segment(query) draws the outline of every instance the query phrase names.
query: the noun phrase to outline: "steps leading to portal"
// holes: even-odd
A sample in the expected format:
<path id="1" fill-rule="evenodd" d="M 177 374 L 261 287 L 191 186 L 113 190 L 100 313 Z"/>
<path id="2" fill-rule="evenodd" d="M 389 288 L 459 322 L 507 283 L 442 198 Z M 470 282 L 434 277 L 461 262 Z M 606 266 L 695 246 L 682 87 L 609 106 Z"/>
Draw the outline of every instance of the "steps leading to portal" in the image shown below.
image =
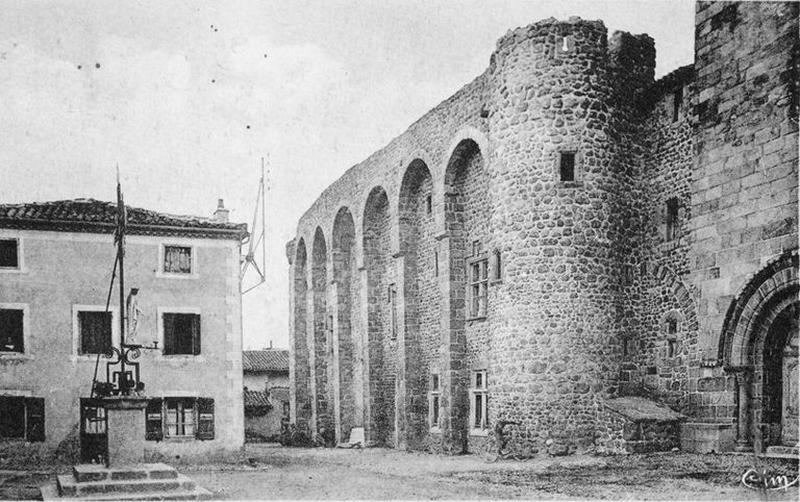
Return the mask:
<path id="1" fill-rule="evenodd" d="M 43 500 L 203 500 L 212 498 L 211 492 L 200 487 L 190 478 L 180 474 L 173 468 L 165 464 L 141 464 L 132 466 L 112 468 L 88 464 L 74 466 L 72 475 L 58 475 L 55 483 L 50 483 L 41 487 Z"/>

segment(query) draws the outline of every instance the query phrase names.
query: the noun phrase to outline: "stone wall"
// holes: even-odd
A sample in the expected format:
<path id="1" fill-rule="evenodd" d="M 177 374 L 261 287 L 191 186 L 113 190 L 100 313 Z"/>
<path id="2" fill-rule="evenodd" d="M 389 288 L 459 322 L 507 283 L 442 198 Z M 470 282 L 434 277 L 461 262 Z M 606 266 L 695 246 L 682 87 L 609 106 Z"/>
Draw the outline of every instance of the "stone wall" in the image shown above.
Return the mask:
<path id="1" fill-rule="evenodd" d="M 335 216 L 345 210 L 354 218 L 354 257 L 360 281 L 336 275 L 337 253 L 319 254 L 314 267 L 327 281 L 294 264 L 294 274 L 319 288 L 312 295 L 297 278 L 293 290 L 295 350 L 321 360 L 306 365 L 325 369 L 306 386 L 302 369 L 293 370 L 293 386 L 311 389 L 311 402 L 324 403 L 329 380 L 343 382 L 342 367 L 330 374 L 332 352 L 343 348 L 314 349 L 315 339 L 298 331 L 305 303 L 320 312 L 348 308 L 340 301 L 322 305 L 318 299 L 350 287 L 350 323 L 336 328 L 340 338 L 348 328 L 353 339 L 352 375 L 363 375 L 356 394 L 369 443 L 411 448 L 439 448 L 448 452 L 474 450 L 488 431 L 475 428 L 470 375 L 476 370 L 488 371 L 488 424 L 503 418 L 522 422 L 516 439 L 536 450 L 570 451 L 621 446 L 616 424 L 601 404 L 618 395 L 641 395 L 668 405 L 696 422 L 730 421 L 736 413 L 736 378 L 722 369 L 717 357 L 726 311 L 749 278 L 797 242 L 796 116 L 797 5 L 771 3 L 699 3 L 696 63 L 653 82 L 655 50 L 651 37 L 618 32 L 609 37 L 601 21 L 548 19 L 507 33 L 498 42 L 487 71 L 413 124 L 406 132 L 343 175 L 320 196 L 299 222 L 296 242 L 332 242 Z M 486 314 L 472 312 L 471 262 L 485 258 L 489 261 Z M 439 423 L 430 424 L 433 374 L 441 381 Z M 574 153 L 575 180 L 561 181 L 560 157 Z M 676 437 L 675 429 L 655 431 Z"/>

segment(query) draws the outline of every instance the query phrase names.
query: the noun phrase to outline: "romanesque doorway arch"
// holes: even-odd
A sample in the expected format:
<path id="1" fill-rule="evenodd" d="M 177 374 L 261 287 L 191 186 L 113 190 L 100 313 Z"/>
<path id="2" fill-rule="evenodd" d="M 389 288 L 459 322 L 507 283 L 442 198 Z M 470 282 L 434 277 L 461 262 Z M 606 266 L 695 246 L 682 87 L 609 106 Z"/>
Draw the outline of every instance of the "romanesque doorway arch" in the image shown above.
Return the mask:
<path id="1" fill-rule="evenodd" d="M 731 303 L 727 313 L 720 342 L 720 354 L 725 370 L 736 375 L 738 411 L 736 449 L 742 451 L 754 449 L 759 452 L 771 447 L 796 445 L 798 441 L 797 360 L 798 314 L 800 310 L 797 249 L 785 253 L 756 274 Z"/>

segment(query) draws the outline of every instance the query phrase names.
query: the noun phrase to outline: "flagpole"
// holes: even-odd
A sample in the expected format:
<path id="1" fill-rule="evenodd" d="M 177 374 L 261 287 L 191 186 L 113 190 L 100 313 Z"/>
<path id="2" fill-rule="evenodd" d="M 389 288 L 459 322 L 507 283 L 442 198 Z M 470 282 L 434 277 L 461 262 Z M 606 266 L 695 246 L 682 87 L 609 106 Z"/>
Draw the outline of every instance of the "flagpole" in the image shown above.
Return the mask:
<path id="1" fill-rule="evenodd" d="M 124 252 L 125 210 L 119 176 L 119 169 L 117 165 L 117 187 L 118 205 L 117 218 L 118 248 L 117 252 L 119 269 L 119 305 L 120 313 L 119 317 L 120 323 L 120 352 L 122 356 L 120 359 L 121 364 L 120 385 L 120 389 L 123 394 L 127 394 L 128 390 L 125 361 L 126 336 L 125 329 L 125 309 L 124 286 Z"/>

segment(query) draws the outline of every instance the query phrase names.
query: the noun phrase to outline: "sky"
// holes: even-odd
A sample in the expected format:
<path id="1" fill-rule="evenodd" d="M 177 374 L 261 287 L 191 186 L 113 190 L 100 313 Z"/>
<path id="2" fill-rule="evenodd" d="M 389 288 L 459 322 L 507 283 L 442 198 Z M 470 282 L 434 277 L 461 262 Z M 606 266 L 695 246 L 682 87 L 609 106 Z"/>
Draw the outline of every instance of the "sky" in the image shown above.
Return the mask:
<path id="1" fill-rule="evenodd" d="M 288 347 L 288 266 L 284 246 L 294 235 L 298 219 L 326 187 L 348 169 L 388 143 L 422 115 L 485 70 L 497 39 L 510 30 L 548 17 L 602 19 L 608 29 L 650 34 L 655 39 L 657 54 L 656 78 L 693 61 L 694 3 L 686 0 L 588 1 L 341 1 L 337 0 L 225 1 L 0 1 L 0 204 L 81 198 L 115 201 L 116 168 L 118 164 L 127 204 L 169 213 L 210 216 L 221 197 L 235 222 L 252 223 L 262 157 L 267 157 L 266 282 L 243 297 L 244 348 Z"/>

